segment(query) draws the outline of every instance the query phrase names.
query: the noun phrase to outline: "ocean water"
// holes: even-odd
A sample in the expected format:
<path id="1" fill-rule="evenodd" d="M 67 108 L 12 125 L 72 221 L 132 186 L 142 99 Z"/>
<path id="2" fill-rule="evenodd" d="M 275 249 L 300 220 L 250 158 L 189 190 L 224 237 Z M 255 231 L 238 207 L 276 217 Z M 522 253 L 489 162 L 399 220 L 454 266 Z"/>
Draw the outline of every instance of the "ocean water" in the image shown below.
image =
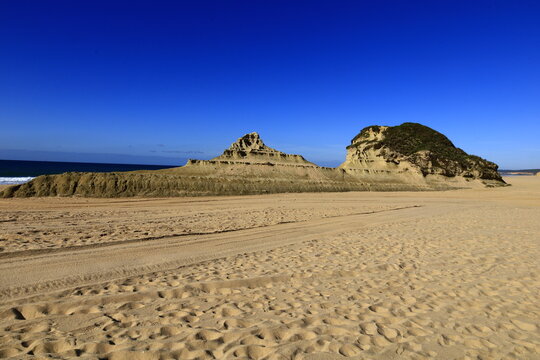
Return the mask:
<path id="1" fill-rule="evenodd" d="M 30 161 L 6 160 L 0 160 L 0 185 L 8 185 L 25 183 L 40 175 L 53 174 L 58 174 L 68 172 L 109 172 L 124 171 L 147 170 L 155 170 L 169 168 L 174 166 L 146 165 L 120 164 L 86 163 L 66 162 Z"/>
<path id="2" fill-rule="evenodd" d="M 0 177 L 0 185 L 12 185 L 25 183 L 35 178 L 33 177 Z"/>

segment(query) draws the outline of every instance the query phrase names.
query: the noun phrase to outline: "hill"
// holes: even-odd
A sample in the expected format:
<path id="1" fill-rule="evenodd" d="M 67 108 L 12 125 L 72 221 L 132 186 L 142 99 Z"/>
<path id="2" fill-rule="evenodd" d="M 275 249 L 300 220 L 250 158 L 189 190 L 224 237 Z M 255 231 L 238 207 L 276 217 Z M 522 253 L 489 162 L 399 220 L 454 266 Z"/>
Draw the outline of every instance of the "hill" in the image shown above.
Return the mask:
<path id="1" fill-rule="evenodd" d="M 436 175 L 441 175 L 448 178 L 462 177 L 468 179 L 484 180 L 486 185 L 503 181 L 497 170 L 498 166 L 493 163 L 474 155 L 470 155 L 461 149 L 456 147 L 446 136 L 426 126 L 415 123 L 406 123 L 392 127 L 380 126 L 370 126 L 364 129 L 355 137 L 347 148 L 348 153 L 346 162 L 340 166 L 347 168 L 377 169 L 403 173 L 408 172 L 420 172 L 423 176 Z"/>

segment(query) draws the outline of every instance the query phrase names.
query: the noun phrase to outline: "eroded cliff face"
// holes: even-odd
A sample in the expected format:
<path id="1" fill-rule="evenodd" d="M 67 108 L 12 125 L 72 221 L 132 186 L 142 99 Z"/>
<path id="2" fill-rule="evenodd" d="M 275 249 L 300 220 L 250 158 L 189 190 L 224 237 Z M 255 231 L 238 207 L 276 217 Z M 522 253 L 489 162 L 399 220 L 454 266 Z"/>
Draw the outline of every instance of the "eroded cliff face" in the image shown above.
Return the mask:
<path id="1" fill-rule="evenodd" d="M 266 146 L 257 133 L 246 134 L 235 142 L 219 156 L 210 160 L 190 160 L 185 166 L 164 170 L 109 173 L 70 173 L 40 176 L 28 183 L 7 188 L 0 195 L 5 197 L 57 196 L 112 197 L 143 196 L 161 197 L 170 196 L 229 195 L 293 192 L 365 191 L 395 191 L 446 190 L 455 188 L 479 186 L 499 186 L 504 184 L 497 171 L 496 165 L 480 158 L 468 155 L 453 145 L 444 135 L 418 124 L 404 124 L 397 127 L 372 126 L 364 129 L 355 137 L 347 148 L 347 159 L 339 168 L 326 168 L 317 166 L 298 155 L 288 154 Z"/>
<path id="2" fill-rule="evenodd" d="M 156 197 L 177 196 L 227 195 L 277 193 L 288 192 L 316 192 L 370 190 L 369 185 L 359 182 L 354 178 L 332 168 L 322 168 L 306 160 L 300 155 L 288 154 L 266 146 L 257 133 L 249 133 L 240 138 L 219 156 L 210 160 L 191 160 L 183 167 L 153 171 L 143 171 L 116 173 L 71 173 L 41 176 L 28 183 L 9 188 L 3 193 L 3 197 L 56 196 L 117 197 L 138 196 L 151 196 Z M 380 190 L 396 190 L 399 188 L 387 187 Z"/>
<path id="3" fill-rule="evenodd" d="M 372 126 L 365 128 L 353 139 L 348 147 L 346 160 L 340 167 L 349 173 L 361 176 L 372 175 L 403 176 L 419 180 L 447 181 L 478 180 L 489 186 L 504 185 L 504 182 L 497 170 L 497 165 L 479 157 L 468 154 L 458 148 L 444 135 L 423 125 L 414 123 L 405 123 L 396 127 Z"/>
<path id="4" fill-rule="evenodd" d="M 190 160 L 187 165 L 194 165 L 215 164 L 219 163 L 224 164 L 261 164 L 284 165 L 294 165 L 316 167 L 317 165 L 307 161 L 301 155 L 289 154 L 282 152 L 265 145 L 259 134 L 254 132 L 242 136 L 219 156 L 208 161 L 202 160 Z"/>

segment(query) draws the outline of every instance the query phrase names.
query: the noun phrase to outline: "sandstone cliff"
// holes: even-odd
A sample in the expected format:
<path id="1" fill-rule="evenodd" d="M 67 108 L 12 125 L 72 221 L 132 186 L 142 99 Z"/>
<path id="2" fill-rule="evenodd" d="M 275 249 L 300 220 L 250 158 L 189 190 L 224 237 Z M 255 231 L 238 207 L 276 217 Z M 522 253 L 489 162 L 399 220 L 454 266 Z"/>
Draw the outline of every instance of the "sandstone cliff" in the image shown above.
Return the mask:
<path id="1" fill-rule="evenodd" d="M 240 138 L 219 156 L 210 160 L 190 160 L 185 166 L 164 170 L 108 173 L 71 173 L 41 176 L 25 184 L 8 187 L 0 195 L 4 197 L 56 196 L 114 197 L 139 196 L 150 196 L 155 197 L 172 196 L 229 195 L 293 192 L 429 190 L 443 190 L 464 187 L 505 185 L 496 170 L 496 165 L 480 158 L 468 155 L 458 149 L 443 135 L 421 125 L 407 123 L 397 127 L 372 126 L 364 129 L 354 138 L 349 146 L 346 161 L 338 168 L 319 167 L 298 155 L 287 154 L 266 146 L 257 133 L 250 133 Z"/>
<path id="2" fill-rule="evenodd" d="M 266 146 L 258 133 L 252 132 L 241 137 L 222 153 L 223 154 L 210 160 L 192 160 L 188 161 L 187 165 L 215 164 L 247 164 L 252 165 L 257 164 L 288 165 L 298 166 L 317 167 L 317 165 L 307 161 L 302 155 L 288 154 Z"/>
<path id="3" fill-rule="evenodd" d="M 497 171 L 498 165 L 473 155 L 469 155 L 457 147 L 444 135 L 428 127 L 415 123 L 405 123 L 396 127 L 372 126 L 365 128 L 353 139 L 348 147 L 346 160 L 340 167 L 352 174 L 363 177 L 370 175 L 401 176 L 423 180 L 427 182 L 456 182 L 465 183 L 469 180 L 476 180 L 487 186 L 495 186 L 505 183 Z"/>

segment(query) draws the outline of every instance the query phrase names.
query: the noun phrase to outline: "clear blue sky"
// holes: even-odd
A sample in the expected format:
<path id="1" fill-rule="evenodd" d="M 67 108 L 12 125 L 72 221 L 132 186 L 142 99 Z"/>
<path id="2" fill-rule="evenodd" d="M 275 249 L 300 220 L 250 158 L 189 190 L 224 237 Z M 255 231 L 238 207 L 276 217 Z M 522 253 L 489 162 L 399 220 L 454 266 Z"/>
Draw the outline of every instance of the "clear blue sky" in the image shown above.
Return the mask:
<path id="1" fill-rule="evenodd" d="M 166 164 L 183 164 L 184 158 L 207 158 L 217 155 L 244 133 L 258 131 L 267 144 L 285 152 L 298 153 L 322 165 L 337 165 L 345 158 L 345 147 L 363 127 L 374 124 L 395 125 L 409 121 L 422 123 L 444 133 L 460 148 L 498 163 L 503 168 L 539 168 L 540 162 L 540 2 L 536 1 L 458 0 L 444 1 L 187 1 L 48 1 L 6 0 L 0 1 L 0 159 L 74 160 Z"/>

